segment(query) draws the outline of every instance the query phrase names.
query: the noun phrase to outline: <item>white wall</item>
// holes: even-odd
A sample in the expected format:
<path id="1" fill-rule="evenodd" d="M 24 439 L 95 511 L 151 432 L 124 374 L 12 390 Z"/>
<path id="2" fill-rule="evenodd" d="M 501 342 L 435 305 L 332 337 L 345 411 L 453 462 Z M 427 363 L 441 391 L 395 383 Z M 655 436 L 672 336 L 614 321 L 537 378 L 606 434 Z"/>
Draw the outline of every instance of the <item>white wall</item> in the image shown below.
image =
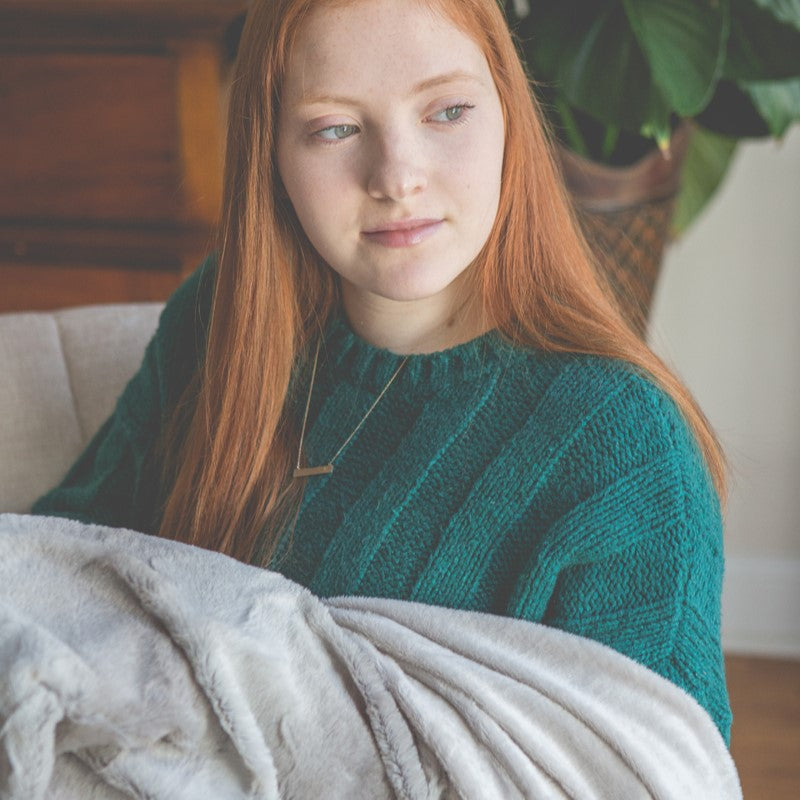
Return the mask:
<path id="1" fill-rule="evenodd" d="M 800 125 L 781 142 L 751 142 L 742 146 L 720 192 L 690 230 L 669 249 L 655 300 L 650 342 L 685 379 L 718 432 L 730 460 L 732 487 L 727 514 L 726 535 L 727 574 L 723 605 L 723 640 L 728 650 L 800 656 Z"/>

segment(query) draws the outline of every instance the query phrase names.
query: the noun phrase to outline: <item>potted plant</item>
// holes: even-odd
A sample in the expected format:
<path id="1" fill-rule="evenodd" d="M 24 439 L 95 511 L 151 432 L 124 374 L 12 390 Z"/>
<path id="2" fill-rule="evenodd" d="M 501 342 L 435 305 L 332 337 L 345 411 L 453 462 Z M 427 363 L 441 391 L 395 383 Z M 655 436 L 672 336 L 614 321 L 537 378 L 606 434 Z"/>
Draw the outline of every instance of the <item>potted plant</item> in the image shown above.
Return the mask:
<path id="1" fill-rule="evenodd" d="M 633 322 L 643 333 L 663 248 L 670 230 L 685 230 L 722 180 L 738 142 L 747 136 L 781 136 L 793 121 L 800 120 L 800 0 L 507 0 L 504 7 L 538 94 L 559 141 L 563 170 L 582 222 Z"/>

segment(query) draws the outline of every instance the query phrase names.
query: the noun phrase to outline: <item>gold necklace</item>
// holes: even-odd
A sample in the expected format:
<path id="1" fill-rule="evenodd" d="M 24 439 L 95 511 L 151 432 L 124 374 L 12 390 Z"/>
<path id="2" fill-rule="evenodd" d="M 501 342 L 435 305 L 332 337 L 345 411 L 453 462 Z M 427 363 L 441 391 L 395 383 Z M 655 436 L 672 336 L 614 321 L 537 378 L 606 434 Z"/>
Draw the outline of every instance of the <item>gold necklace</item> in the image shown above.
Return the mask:
<path id="1" fill-rule="evenodd" d="M 301 430 L 296 467 L 293 472 L 293 478 L 306 477 L 333 473 L 333 464 L 361 427 L 380 401 L 400 373 L 408 360 L 408 356 L 404 357 L 394 373 L 355 428 L 336 452 L 327 464 L 314 467 L 301 467 L 302 454 L 307 421 L 316 373 L 321 343 L 321 338 L 317 343 L 305 410 Z"/>

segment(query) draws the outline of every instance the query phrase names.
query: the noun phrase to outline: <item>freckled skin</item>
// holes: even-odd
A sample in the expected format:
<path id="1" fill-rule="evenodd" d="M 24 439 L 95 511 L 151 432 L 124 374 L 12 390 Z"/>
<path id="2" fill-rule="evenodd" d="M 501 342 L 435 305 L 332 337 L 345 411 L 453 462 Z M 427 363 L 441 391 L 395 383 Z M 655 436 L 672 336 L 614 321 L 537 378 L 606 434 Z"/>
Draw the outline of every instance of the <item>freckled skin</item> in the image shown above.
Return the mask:
<path id="1" fill-rule="evenodd" d="M 428 351 L 441 345 L 439 329 L 447 328 L 448 344 L 477 335 L 475 318 L 456 314 L 459 282 L 487 240 L 495 220 L 499 199 L 505 135 L 501 105 L 486 60 L 476 44 L 446 19 L 413 0 L 364 0 L 343 8 L 317 8 L 304 22 L 289 58 L 278 128 L 277 156 L 280 175 L 306 235 L 327 264 L 341 277 L 345 310 L 354 327 L 374 343 L 400 350 L 399 341 L 414 341 L 413 351 Z"/>

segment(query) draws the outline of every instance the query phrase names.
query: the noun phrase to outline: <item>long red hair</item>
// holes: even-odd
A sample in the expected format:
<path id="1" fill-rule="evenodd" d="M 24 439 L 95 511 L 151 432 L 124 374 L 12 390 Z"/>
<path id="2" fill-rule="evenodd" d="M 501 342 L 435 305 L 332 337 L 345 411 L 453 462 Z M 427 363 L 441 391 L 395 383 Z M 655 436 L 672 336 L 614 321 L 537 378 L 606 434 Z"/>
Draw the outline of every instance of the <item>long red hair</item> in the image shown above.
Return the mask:
<path id="1" fill-rule="evenodd" d="M 290 477 L 298 436 L 286 407 L 291 374 L 338 304 L 337 283 L 307 241 L 282 190 L 275 162 L 277 113 L 287 60 L 294 37 L 307 13 L 322 4 L 343 4 L 354 0 L 253 0 L 242 35 L 230 97 L 223 207 L 213 303 L 204 362 L 193 389 L 188 421 L 172 425 L 168 478 L 171 485 L 159 532 L 249 561 L 260 536 L 267 536 L 258 549 L 267 561 L 282 529 L 299 503 L 299 484 Z M 711 428 L 688 391 L 630 328 L 599 276 L 576 221 L 553 156 L 551 143 L 497 0 L 419 0 L 448 18 L 482 48 L 494 79 L 505 117 L 506 137 L 500 203 L 492 233 L 470 272 L 472 296 L 481 301 L 487 324 L 521 345 L 622 359 L 644 371 L 674 399 L 694 433 L 721 499 L 725 492 L 724 458 Z"/>

